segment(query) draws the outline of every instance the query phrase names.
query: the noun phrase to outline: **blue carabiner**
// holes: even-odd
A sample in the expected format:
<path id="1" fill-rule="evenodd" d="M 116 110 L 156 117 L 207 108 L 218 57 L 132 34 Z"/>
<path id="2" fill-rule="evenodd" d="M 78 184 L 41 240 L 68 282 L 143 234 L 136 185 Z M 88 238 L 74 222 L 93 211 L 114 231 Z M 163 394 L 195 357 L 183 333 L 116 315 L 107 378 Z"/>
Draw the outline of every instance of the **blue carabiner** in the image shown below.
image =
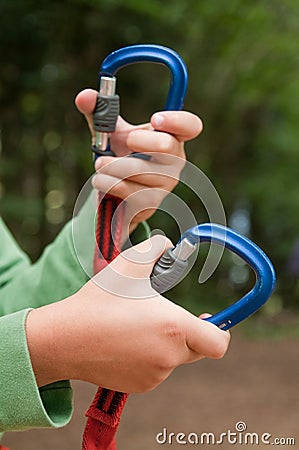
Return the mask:
<path id="1" fill-rule="evenodd" d="M 276 278 L 274 269 L 272 263 L 263 251 L 252 241 L 229 228 L 215 224 L 202 224 L 189 229 L 182 235 L 181 240 L 187 238 L 193 245 L 202 242 L 212 242 L 221 245 L 236 254 L 246 262 L 253 270 L 256 276 L 256 283 L 252 290 L 230 306 L 214 315 L 206 320 L 225 330 L 230 328 L 246 318 L 255 312 L 268 300 L 274 289 Z"/>
<path id="2" fill-rule="evenodd" d="M 186 94 L 188 82 L 188 75 L 186 66 L 183 60 L 176 52 L 169 48 L 163 46 L 151 44 L 141 44 L 139 45 L 134 45 L 122 48 L 113 52 L 106 57 L 102 64 L 100 69 L 99 78 L 103 76 L 114 77 L 118 70 L 130 64 L 142 62 L 151 62 L 165 65 L 170 69 L 171 75 L 171 82 L 164 110 L 181 110 L 183 106 Z"/>
<path id="3" fill-rule="evenodd" d="M 230 306 L 209 318 L 205 319 L 210 322 L 225 330 L 229 329 L 255 312 L 268 300 L 275 286 L 275 272 L 272 264 L 269 259 L 265 254 L 257 245 L 247 238 L 228 228 L 217 224 L 201 224 L 188 229 L 181 237 L 175 248 L 167 250 L 155 265 L 151 277 L 151 282 L 153 287 L 157 292 L 161 293 L 166 291 L 173 287 L 182 277 L 186 272 L 188 268 L 188 259 L 193 252 L 198 244 L 204 242 L 215 243 L 224 247 L 236 254 L 246 262 L 253 270 L 256 276 L 256 283 L 252 290 L 239 300 Z"/>

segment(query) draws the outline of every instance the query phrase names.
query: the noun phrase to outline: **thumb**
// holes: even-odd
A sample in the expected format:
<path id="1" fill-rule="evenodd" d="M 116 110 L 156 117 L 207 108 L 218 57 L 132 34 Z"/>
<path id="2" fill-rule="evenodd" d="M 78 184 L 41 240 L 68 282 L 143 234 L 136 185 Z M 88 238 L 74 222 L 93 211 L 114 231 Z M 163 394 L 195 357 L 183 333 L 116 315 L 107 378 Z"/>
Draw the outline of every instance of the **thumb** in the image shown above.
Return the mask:
<path id="1" fill-rule="evenodd" d="M 75 103 L 79 111 L 84 115 L 88 125 L 92 138 L 93 140 L 95 137 L 95 132 L 93 124 L 93 114 L 96 104 L 98 92 L 92 89 L 85 89 L 78 94 L 75 99 Z"/>
<path id="2" fill-rule="evenodd" d="M 77 95 L 75 99 L 75 103 L 79 111 L 86 116 L 92 116 L 93 113 L 96 105 L 97 98 L 98 92 L 92 89 L 85 89 L 78 94 Z"/>
<path id="3" fill-rule="evenodd" d="M 104 269 L 93 277 L 93 281 L 103 289 L 108 292 L 116 296 L 134 299 L 146 298 L 158 295 L 151 286 L 149 278 L 155 263 L 159 258 L 173 244 L 167 238 L 161 235 L 156 235 L 139 244 L 130 248 L 123 252 Z"/>
<path id="4" fill-rule="evenodd" d="M 133 276 L 136 278 L 146 278 L 150 276 L 155 263 L 167 249 L 173 247 L 173 245 L 169 239 L 162 235 L 156 235 L 122 252 L 111 264 L 115 269 L 124 275 Z"/>

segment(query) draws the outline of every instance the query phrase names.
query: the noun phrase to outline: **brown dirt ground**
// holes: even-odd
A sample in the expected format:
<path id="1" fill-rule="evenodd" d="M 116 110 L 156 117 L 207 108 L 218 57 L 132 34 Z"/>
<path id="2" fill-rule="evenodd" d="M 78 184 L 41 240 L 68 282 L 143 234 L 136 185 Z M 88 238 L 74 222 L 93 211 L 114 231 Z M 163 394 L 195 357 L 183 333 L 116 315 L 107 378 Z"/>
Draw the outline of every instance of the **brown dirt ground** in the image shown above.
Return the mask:
<path id="1" fill-rule="evenodd" d="M 239 421 L 244 421 L 247 426 L 247 432 L 264 433 L 271 433 L 271 443 L 276 437 L 281 438 L 294 437 L 297 443 L 291 448 L 299 448 L 299 361 L 298 354 L 299 340 L 287 339 L 279 341 L 249 341 L 237 335 L 232 338 L 230 350 L 222 361 L 205 360 L 191 365 L 180 367 L 158 388 L 152 392 L 140 395 L 132 395 L 127 403 L 118 434 L 118 450 L 153 450 L 164 447 L 174 449 L 203 447 L 207 448 L 213 445 L 194 445 L 190 443 L 185 445 L 175 443 L 162 445 L 156 442 L 156 435 L 165 427 L 169 432 L 195 433 L 212 432 L 217 436 L 228 430 L 235 431 L 235 424 Z M 83 415 L 96 389 L 93 385 L 78 382 L 74 384 L 75 412 L 70 424 L 62 430 L 37 430 L 7 434 L 3 442 L 13 450 L 80 450 L 81 434 L 85 421 Z M 250 445 L 224 443 L 219 447 L 223 449 L 258 447 Z M 261 443 L 258 448 L 269 447 Z M 285 448 L 291 446 L 277 445 Z"/>

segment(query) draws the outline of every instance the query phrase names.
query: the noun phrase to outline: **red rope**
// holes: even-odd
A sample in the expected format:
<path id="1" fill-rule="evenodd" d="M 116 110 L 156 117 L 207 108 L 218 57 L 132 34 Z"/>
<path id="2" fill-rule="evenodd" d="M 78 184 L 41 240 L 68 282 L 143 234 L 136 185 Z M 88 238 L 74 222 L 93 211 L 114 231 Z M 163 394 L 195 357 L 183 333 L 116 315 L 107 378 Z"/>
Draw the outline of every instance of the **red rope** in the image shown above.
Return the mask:
<path id="1" fill-rule="evenodd" d="M 120 420 L 121 414 L 128 396 L 128 394 L 99 387 L 92 403 L 86 413 L 88 418 L 84 432 L 82 444 L 82 450 L 116 450 L 116 445 L 115 436 Z M 99 198 L 96 234 L 96 241 L 97 243 L 94 256 L 94 273 L 97 273 L 113 260 L 121 252 L 121 247 L 124 213 L 124 202 L 118 198 L 107 194 L 104 196 L 99 193 Z"/>

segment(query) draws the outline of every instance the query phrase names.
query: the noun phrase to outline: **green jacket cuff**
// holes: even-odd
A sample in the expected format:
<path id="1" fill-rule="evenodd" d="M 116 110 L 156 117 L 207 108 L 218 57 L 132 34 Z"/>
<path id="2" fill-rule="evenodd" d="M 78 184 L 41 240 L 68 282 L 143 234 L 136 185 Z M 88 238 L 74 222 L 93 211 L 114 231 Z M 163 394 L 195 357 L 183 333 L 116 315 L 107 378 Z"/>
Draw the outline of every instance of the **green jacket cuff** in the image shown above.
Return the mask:
<path id="1" fill-rule="evenodd" d="M 0 318 L 0 359 L 1 363 L 0 380 L 0 432 L 11 430 L 22 430 L 39 427 L 61 427 L 68 423 L 72 414 L 72 391 L 69 382 L 62 382 L 56 383 L 46 386 L 39 390 L 35 378 L 31 363 L 26 339 L 25 326 L 26 317 L 30 309 L 26 309 Z"/>

